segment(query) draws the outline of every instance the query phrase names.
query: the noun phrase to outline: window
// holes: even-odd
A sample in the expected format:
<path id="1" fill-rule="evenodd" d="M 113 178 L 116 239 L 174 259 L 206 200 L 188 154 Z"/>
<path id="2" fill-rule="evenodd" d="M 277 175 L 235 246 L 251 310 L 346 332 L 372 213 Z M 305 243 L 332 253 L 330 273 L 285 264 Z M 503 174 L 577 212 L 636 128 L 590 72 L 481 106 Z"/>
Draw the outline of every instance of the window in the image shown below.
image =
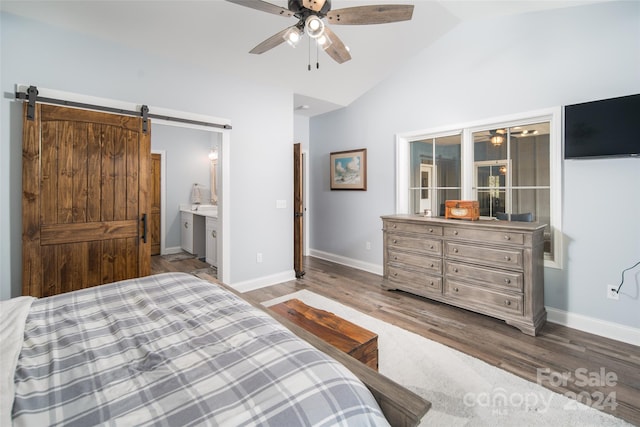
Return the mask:
<path id="1" fill-rule="evenodd" d="M 560 108 L 541 111 L 423 132 L 397 135 L 397 193 L 396 209 L 398 213 L 428 214 L 434 216 L 444 216 L 444 202 L 452 199 L 475 200 L 479 201 L 481 218 L 486 220 L 517 214 L 547 225 L 545 231 L 545 266 L 560 267 L 561 243 L 560 193 L 561 137 Z"/>
<path id="2" fill-rule="evenodd" d="M 444 215 L 444 201 L 450 199 L 459 199 L 461 192 L 461 134 L 449 136 L 428 138 L 416 141 L 410 142 L 411 158 L 411 182 L 409 190 L 410 212 L 415 213 L 422 213 L 427 212 L 435 216 Z"/>

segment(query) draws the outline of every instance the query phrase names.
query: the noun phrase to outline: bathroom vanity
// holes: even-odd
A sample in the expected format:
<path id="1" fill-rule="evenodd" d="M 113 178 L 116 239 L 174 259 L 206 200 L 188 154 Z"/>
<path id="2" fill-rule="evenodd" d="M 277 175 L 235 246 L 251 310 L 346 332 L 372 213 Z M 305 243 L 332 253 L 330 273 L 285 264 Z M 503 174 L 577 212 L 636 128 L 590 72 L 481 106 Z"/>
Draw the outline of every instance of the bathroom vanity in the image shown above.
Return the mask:
<path id="1" fill-rule="evenodd" d="M 216 205 L 180 205 L 181 221 L 181 247 L 185 251 L 195 255 L 199 258 L 204 258 L 206 262 L 213 266 L 217 266 L 217 219 L 218 211 Z"/>

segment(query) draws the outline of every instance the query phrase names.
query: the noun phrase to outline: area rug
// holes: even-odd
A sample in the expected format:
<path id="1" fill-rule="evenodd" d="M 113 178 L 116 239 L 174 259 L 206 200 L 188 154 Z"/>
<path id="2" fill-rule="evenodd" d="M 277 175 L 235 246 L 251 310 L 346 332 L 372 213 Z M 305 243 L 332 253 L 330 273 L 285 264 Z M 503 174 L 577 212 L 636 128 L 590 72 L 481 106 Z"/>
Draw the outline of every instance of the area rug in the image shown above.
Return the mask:
<path id="1" fill-rule="evenodd" d="M 265 307 L 294 298 L 301 300 L 306 304 L 335 314 L 378 334 L 379 358 L 379 372 L 423 397 L 432 403 L 432 407 L 422 419 L 420 426 L 586 426 L 632 426 L 629 423 L 557 393 L 446 346 L 367 315 L 310 291 L 303 290 L 264 302 Z M 603 403 L 616 403 L 610 400 Z"/>

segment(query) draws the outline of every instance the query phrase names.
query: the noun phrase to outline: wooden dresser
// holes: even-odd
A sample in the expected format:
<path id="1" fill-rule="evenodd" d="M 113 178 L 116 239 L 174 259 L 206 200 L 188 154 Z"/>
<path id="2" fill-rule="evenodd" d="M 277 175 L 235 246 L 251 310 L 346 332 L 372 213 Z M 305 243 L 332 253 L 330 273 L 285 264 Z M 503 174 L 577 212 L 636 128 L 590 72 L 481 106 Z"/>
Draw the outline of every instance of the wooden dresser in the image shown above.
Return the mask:
<path id="1" fill-rule="evenodd" d="M 382 217 L 384 240 L 384 287 L 401 290 L 501 319 L 525 333 L 534 336 L 546 322 L 546 312 L 544 306 L 543 239 L 544 224 L 489 220 L 469 221 L 426 217 L 415 215 L 391 215 Z"/>

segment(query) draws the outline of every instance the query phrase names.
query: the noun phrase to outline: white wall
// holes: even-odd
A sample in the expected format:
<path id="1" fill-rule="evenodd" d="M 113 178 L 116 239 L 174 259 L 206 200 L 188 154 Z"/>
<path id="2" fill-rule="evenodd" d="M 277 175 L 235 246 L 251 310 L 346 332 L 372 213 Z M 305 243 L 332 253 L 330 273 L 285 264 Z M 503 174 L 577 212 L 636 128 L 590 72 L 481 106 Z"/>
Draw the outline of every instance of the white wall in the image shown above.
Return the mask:
<path id="1" fill-rule="evenodd" d="M 293 93 L 284 90 L 213 73 L 187 64 L 172 62 L 115 44 L 41 24 L 2 12 L 0 24 L 1 38 L 1 85 L 3 97 L 0 103 L 0 299 L 21 294 L 21 104 L 12 100 L 16 83 L 32 84 L 41 87 L 231 119 L 230 176 L 230 193 L 224 202 L 229 204 L 231 211 L 226 221 L 230 221 L 230 283 L 235 284 L 275 275 L 293 275 L 292 218 L 291 209 L 276 209 L 276 200 L 286 200 L 288 208 L 292 206 L 292 191 Z M 263 252 L 263 263 L 256 263 L 257 251 Z"/>
<path id="2" fill-rule="evenodd" d="M 359 264 L 381 267 L 383 250 L 380 215 L 395 213 L 395 134 L 432 128 L 597 99 L 640 93 L 640 2 L 607 3 L 508 17 L 490 19 L 462 24 L 403 66 L 401 70 L 344 109 L 312 118 L 310 125 L 311 201 L 313 219 L 310 238 L 312 250 Z M 628 273 L 618 302 L 605 299 L 605 284 L 620 282 L 620 271 L 640 260 L 640 159 L 608 159 L 593 161 L 564 161 L 563 199 L 565 259 L 564 270 L 545 269 L 545 305 L 553 309 L 632 327 L 640 327 L 639 269 Z M 329 152 L 368 148 L 368 191 L 329 191 Z M 630 209 L 614 214 L 613 207 L 622 200 Z M 372 243 L 371 250 L 364 249 L 366 240 Z"/>
<path id="3" fill-rule="evenodd" d="M 299 115 L 294 115 L 294 140 L 296 143 L 300 143 L 303 151 L 309 151 L 309 128 L 310 118 L 305 116 Z"/>

